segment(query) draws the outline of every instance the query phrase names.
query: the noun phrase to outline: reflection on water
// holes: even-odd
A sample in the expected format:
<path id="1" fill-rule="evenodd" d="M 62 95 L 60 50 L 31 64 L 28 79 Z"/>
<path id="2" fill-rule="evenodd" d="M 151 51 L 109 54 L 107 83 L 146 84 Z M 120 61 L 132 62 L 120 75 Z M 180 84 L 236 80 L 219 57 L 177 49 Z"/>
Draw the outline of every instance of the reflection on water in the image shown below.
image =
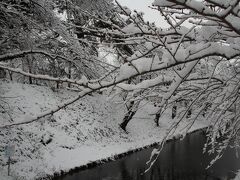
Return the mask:
<path id="1" fill-rule="evenodd" d="M 191 135 L 186 136 L 185 140 L 167 143 L 161 153 L 160 157 L 149 172 L 142 175 L 146 167 L 145 163 L 148 160 L 152 150 L 151 148 L 137 152 L 113 162 L 110 162 L 94 168 L 67 175 L 63 177 L 56 178 L 55 180 L 228 180 L 235 177 L 235 173 L 240 167 L 240 159 L 237 159 L 235 155 L 236 153 L 234 149 L 228 149 L 222 158 L 218 161 L 209 169 L 205 169 L 211 160 L 211 156 L 202 153 L 202 148 L 205 141 L 205 137 L 200 131 Z"/>

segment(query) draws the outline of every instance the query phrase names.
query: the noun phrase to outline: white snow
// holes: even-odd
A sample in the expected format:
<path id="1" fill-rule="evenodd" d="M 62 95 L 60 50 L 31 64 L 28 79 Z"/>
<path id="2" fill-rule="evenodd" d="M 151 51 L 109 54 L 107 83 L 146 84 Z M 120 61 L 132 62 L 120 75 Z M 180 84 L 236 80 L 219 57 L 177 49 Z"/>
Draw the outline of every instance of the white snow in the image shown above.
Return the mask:
<path id="1" fill-rule="evenodd" d="M 2 175 L 7 172 L 6 159 L 3 153 L 4 146 L 10 142 L 16 146 L 16 152 L 13 158 L 12 170 L 14 175 L 28 179 L 32 179 L 42 177 L 48 174 L 51 175 L 56 172 L 67 171 L 75 167 L 81 166 L 93 161 L 100 160 L 106 158 L 154 143 L 160 141 L 165 135 L 167 130 L 176 120 L 170 119 L 171 114 L 168 110 L 160 120 L 160 127 L 156 127 L 153 120 L 156 109 L 152 104 L 143 101 L 139 106 L 139 110 L 127 127 L 128 134 L 119 128 L 119 124 L 122 120 L 124 115 L 124 106 L 115 103 L 116 99 L 110 100 L 104 95 L 92 94 L 92 96 L 88 96 L 81 99 L 75 103 L 47 118 L 42 119 L 38 122 L 31 123 L 31 124 L 14 127 L 10 129 L 1 129 L 0 134 L 0 163 L 2 171 L 0 173 L 0 180 L 11 180 Z M 9 123 L 9 115 L 14 119 L 23 119 L 28 115 L 34 116 L 51 107 L 56 106 L 63 101 L 77 96 L 77 92 L 73 92 L 65 90 L 60 90 L 53 92 L 50 88 L 41 86 L 22 84 L 5 81 L 0 81 L 0 92 L 6 104 L 0 102 L 6 109 L 5 113 L 1 108 L 0 117 L 1 124 Z M 197 121 L 190 131 L 207 126 L 207 122 L 202 121 Z M 190 122 L 185 122 L 176 130 L 175 135 L 186 133 L 182 129 Z"/>
<path id="2" fill-rule="evenodd" d="M 240 170 L 234 179 L 235 180 L 240 180 Z"/>
<path id="3" fill-rule="evenodd" d="M 16 178 L 17 177 L 13 175 L 9 176 L 8 176 L 6 172 L 2 171 L 2 169 L 0 169 L 0 180 L 15 180 Z"/>
<path id="4" fill-rule="evenodd" d="M 124 12 L 128 15 L 132 14 L 131 13 L 131 11 L 128 7 L 124 6 L 122 7 Z"/>

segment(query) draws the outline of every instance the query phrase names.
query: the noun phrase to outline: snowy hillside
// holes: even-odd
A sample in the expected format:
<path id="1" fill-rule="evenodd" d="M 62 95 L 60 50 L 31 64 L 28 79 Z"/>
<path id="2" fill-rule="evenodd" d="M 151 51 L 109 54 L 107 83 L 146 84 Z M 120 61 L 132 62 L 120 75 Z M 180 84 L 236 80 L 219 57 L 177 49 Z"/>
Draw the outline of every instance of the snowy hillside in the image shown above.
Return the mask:
<path id="1" fill-rule="evenodd" d="M 94 94 L 84 98 L 52 115 L 51 117 L 26 125 L 17 126 L 7 129 L 1 129 L 0 134 L 0 163 L 2 171 L 6 173 L 7 169 L 6 163 L 7 159 L 4 155 L 4 148 L 9 143 L 14 144 L 16 148 L 16 152 L 13 158 L 12 170 L 14 175 L 31 179 L 42 177 L 48 175 L 53 175 L 56 171 L 58 174 L 61 170 L 67 171 L 73 168 L 86 164 L 90 162 L 114 156 L 114 155 L 138 148 L 157 142 L 161 141 L 171 123 L 175 121 L 169 119 L 170 115 L 166 114 L 164 118 L 160 120 L 160 127 L 155 127 L 153 120 L 152 112 L 153 106 L 147 103 L 141 104 L 141 107 L 127 128 L 128 134 L 118 127 L 124 115 L 124 107 L 117 103 L 118 100 L 110 100 L 104 95 Z M 32 115 L 36 115 L 51 107 L 56 105 L 64 100 L 74 97 L 77 93 L 72 91 L 62 90 L 55 92 L 48 87 L 15 83 L 7 81 L 0 81 L 1 105 L 0 119 L 1 125 L 9 123 L 9 119 L 16 121 L 23 121 L 25 117 Z M 204 123 L 198 122 L 191 130 L 203 127 Z M 185 126 L 186 122 L 180 129 Z"/>
<path id="2" fill-rule="evenodd" d="M 239 171 L 234 180 L 240 180 L 240 171 Z"/>

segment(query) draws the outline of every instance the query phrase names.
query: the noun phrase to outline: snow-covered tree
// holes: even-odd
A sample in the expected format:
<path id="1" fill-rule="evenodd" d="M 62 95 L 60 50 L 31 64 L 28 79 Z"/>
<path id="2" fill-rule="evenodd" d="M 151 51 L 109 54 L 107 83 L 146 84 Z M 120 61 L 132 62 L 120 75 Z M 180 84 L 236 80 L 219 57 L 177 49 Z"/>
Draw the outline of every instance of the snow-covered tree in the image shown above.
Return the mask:
<path id="1" fill-rule="evenodd" d="M 230 142 L 239 138 L 240 123 L 239 98 L 239 60 L 240 52 L 239 1 L 235 0 L 228 1 L 204 0 L 154 0 L 152 8 L 157 11 L 165 18 L 168 28 L 158 27 L 154 24 L 145 21 L 142 12 L 132 12 L 126 7 L 122 6 L 116 2 L 117 8 L 111 9 L 125 17 L 125 21 L 121 21 L 121 18 L 107 18 L 106 15 L 90 14 L 88 10 L 83 13 L 88 15 L 88 19 L 80 13 L 81 7 L 76 5 L 69 14 L 70 20 L 64 23 L 59 21 L 42 21 L 47 24 L 52 23 L 53 27 L 49 26 L 49 31 L 57 33 L 67 45 L 66 53 L 60 54 L 50 51 L 46 52 L 43 48 L 38 49 L 34 41 L 32 48 L 22 50 L 17 47 L 15 52 L 7 50 L 0 54 L 1 68 L 30 77 L 44 80 L 70 83 L 79 89 L 78 96 L 48 110 L 36 117 L 32 117 L 22 122 L 16 121 L 12 123 L 3 125 L 2 128 L 22 124 L 31 123 L 56 112 L 92 92 L 104 89 L 110 89 L 114 94 L 126 93 L 130 109 L 129 118 L 133 115 L 133 102 L 137 102 L 141 99 L 146 99 L 153 97 L 158 108 L 156 112 L 155 121 L 157 125 L 166 109 L 176 103 L 184 103 L 185 107 L 179 111 L 175 111 L 179 121 L 173 125 L 165 139 L 185 118 L 189 118 L 188 130 L 197 118 L 204 117 L 212 123 L 209 129 L 209 135 L 208 144 L 212 146 L 212 150 L 217 150 L 221 154 Z M 32 54 L 36 54 L 53 59 L 59 58 L 81 68 L 76 70 L 84 71 L 88 77 L 84 76 L 80 79 L 76 79 L 71 76 L 65 77 L 36 74 L 32 72 L 10 67 L 7 62 L 14 62 L 17 58 Z M 88 76 L 91 68 L 91 71 L 100 60 L 85 51 L 89 48 L 89 44 L 104 44 L 115 48 L 120 58 L 118 65 L 104 63 L 105 73 L 96 73 L 93 78 Z M 11 2 L 6 0 L 1 5 L 3 17 L 12 16 L 20 11 Z M 2 27 L 0 45 L 5 47 L 7 32 Z M 226 140 L 219 145 L 216 140 L 220 136 L 225 136 Z M 76 32 L 70 30 L 73 26 L 76 30 L 77 37 L 71 34 Z M 23 19 L 27 22 L 33 22 L 27 19 L 31 14 Z M 156 151 L 157 156 L 161 151 Z M 151 164 L 156 160 L 152 159 Z M 18 22 L 23 22 L 19 18 Z"/>

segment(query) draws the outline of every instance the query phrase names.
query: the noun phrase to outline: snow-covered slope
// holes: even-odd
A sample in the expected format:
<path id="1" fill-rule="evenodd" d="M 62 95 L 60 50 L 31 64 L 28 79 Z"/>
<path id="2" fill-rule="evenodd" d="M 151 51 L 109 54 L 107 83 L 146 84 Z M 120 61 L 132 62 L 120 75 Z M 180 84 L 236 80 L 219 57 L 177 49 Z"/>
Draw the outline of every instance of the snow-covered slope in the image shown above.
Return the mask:
<path id="1" fill-rule="evenodd" d="M 240 171 L 239 171 L 234 179 L 235 180 L 240 180 Z"/>
<path id="2" fill-rule="evenodd" d="M 106 158 L 154 143 L 161 141 L 172 121 L 167 114 L 163 117 L 160 123 L 160 127 L 155 127 L 153 120 L 152 111 L 154 110 L 153 106 L 145 102 L 141 104 L 141 108 L 127 127 L 128 134 L 118 127 L 124 115 L 124 107 L 116 102 L 118 100 L 109 100 L 105 95 L 93 94 L 91 96 L 87 96 L 75 103 L 49 117 L 33 123 L 10 128 L 11 129 L 1 129 L 0 134 L 0 163 L 2 171 L 7 172 L 6 160 L 4 156 L 4 147 L 9 143 L 14 144 L 16 148 L 16 152 L 13 158 L 12 171 L 15 176 L 21 176 L 30 179 L 39 178 L 48 174 L 51 175 L 62 170 L 67 171 L 71 169 L 88 163 L 94 161 Z M 32 115 L 36 115 L 53 106 L 55 106 L 59 103 L 72 97 L 76 96 L 77 92 L 62 90 L 54 92 L 48 87 L 15 83 L 6 81 L 0 81 L 0 99 L 1 103 L 0 112 L 0 125 L 9 123 L 9 119 L 16 121 L 23 121 L 25 117 Z M 192 130 L 206 126 L 202 122 L 197 122 Z M 178 129 L 177 133 L 179 133 L 181 128 Z M 185 122 L 182 127 L 186 125 Z"/>

